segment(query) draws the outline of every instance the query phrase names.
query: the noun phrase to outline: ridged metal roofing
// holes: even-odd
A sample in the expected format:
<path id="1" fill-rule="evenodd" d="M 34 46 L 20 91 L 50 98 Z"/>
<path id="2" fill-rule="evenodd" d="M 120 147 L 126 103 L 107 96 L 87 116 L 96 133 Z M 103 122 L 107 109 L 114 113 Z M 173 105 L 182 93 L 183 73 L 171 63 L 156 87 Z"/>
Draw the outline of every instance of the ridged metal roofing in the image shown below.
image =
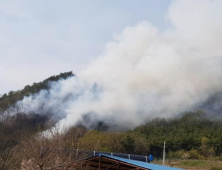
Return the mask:
<path id="1" fill-rule="evenodd" d="M 98 155 L 97 153 L 97 156 L 102 157 L 104 157 L 112 159 L 123 162 L 133 165 L 143 168 L 145 168 L 151 170 L 182 170 L 182 169 L 170 167 L 159 165 L 149 163 L 133 160 L 127 159 L 119 157 L 107 155 L 99 153 Z"/>

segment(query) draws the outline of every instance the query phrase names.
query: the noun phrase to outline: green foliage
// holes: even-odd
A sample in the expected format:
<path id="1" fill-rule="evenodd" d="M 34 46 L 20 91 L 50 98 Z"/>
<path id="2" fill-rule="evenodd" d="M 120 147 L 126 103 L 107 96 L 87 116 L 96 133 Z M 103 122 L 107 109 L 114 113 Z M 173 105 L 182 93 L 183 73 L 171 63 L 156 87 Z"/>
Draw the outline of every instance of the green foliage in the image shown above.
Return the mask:
<path id="1" fill-rule="evenodd" d="M 54 82 L 59 80 L 61 79 L 65 79 L 69 77 L 74 76 L 74 75 L 71 71 L 69 72 L 60 73 L 59 75 L 53 76 L 50 77 L 41 82 L 37 83 L 32 83 L 34 84 L 30 86 L 30 85 L 25 86 L 22 90 L 15 91 L 11 91 L 7 94 L 5 94 L 1 97 L 0 98 L 0 111 L 3 111 L 7 109 L 18 101 L 23 99 L 25 96 L 29 96 L 29 95 L 37 93 L 42 90 L 48 90 L 50 87 L 50 82 Z"/>
<path id="2" fill-rule="evenodd" d="M 199 166 L 204 167 L 205 167 L 209 164 L 205 161 L 195 160 L 191 160 L 189 161 L 182 161 L 180 164 L 184 166 L 201 167 Z"/>
<path id="3" fill-rule="evenodd" d="M 180 151 L 174 151 L 176 152 L 169 151 L 168 156 L 170 158 L 184 159 L 188 159 L 190 156 L 187 152 L 183 150 L 178 150 Z"/>
<path id="4" fill-rule="evenodd" d="M 172 119 L 167 121 L 163 119 L 156 119 L 138 127 L 133 131 L 142 136 L 144 136 L 149 143 L 150 151 L 156 156 L 161 156 L 163 148 L 163 141 L 166 141 L 166 148 L 167 154 L 169 151 L 173 152 L 182 150 L 187 151 L 191 151 L 192 149 L 197 150 L 197 152 L 205 157 L 220 156 L 222 152 L 222 120 L 212 121 L 205 116 L 203 112 L 198 111 L 196 112 L 192 112 L 184 114 L 181 118 Z"/>
<path id="5" fill-rule="evenodd" d="M 80 139 L 78 144 L 78 148 L 84 150 L 99 150 L 102 146 L 103 148 L 103 145 L 105 134 L 104 134 L 101 132 L 94 130 L 92 130 L 87 133 Z"/>
<path id="6" fill-rule="evenodd" d="M 123 153 L 136 154 L 141 154 L 148 155 L 149 153 L 149 145 L 146 139 L 145 138 L 134 133 L 129 132 L 115 133 L 111 133 L 94 130 L 90 130 L 81 138 L 80 139 L 78 143 L 78 149 L 87 150 L 94 150 L 101 151 L 114 152 L 118 153 L 119 152 Z"/>
<path id="7" fill-rule="evenodd" d="M 111 152 L 120 152 L 134 154 L 148 155 L 151 153 L 156 157 L 162 157 L 163 149 L 163 142 L 166 141 L 166 146 L 167 158 L 175 158 L 182 159 L 187 166 L 204 166 L 204 162 L 193 160 L 191 159 L 215 159 L 222 160 L 222 120 L 213 121 L 207 118 L 202 111 L 188 112 L 181 117 L 168 120 L 158 118 L 127 132 L 107 132 L 109 127 L 101 121 L 94 128 L 94 130 L 88 130 L 83 126 L 72 127 L 64 134 L 63 138 L 64 142 L 63 146 L 66 148 L 76 149 L 104 151 Z M 21 90 L 15 92 L 11 91 L 0 98 L 0 150 L 0 159 L 5 159 L 10 157 L 11 149 L 19 143 L 24 136 L 27 138 L 46 129 L 47 119 L 46 117 L 40 115 L 32 114 L 26 115 L 22 113 L 15 115 L 6 115 L 7 119 L 2 119 L 7 112 L 9 107 L 14 105 L 17 101 L 22 99 L 27 96 L 37 93 L 41 90 L 49 90 L 50 84 L 61 79 L 65 79 L 73 75 L 72 71 L 55 76 L 53 76 L 41 82 L 26 86 Z"/>
<path id="8" fill-rule="evenodd" d="M 104 151 L 117 152 L 121 152 L 123 149 L 123 147 L 121 143 L 123 140 L 123 134 L 121 133 L 108 133 L 95 130 L 90 130 L 81 138 L 80 139 L 78 144 L 78 148 L 84 150 L 89 150 Z"/>
<path id="9" fill-rule="evenodd" d="M 134 140 L 135 140 L 135 146 L 134 153 L 142 155 L 149 155 L 150 151 L 149 144 L 147 140 L 145 140 L 147 139 L 141 136 L 136 136 Z"/>
<path id="10" fill-rule="evenodd" d="M 123 152 L 126 153 L 134 153 L 135 147 L 135 139 L 131 136 L 128 134 L 127 134 L 124 139 L 121 143 L 123 147 Z"/>
<path id="11" fill-rule="evenodd" d="M 85 136 L 81 139 L 80 146 L 85 146 L 81 149 L 89 149 L 106 151 L 130 153 L 147 155 L 151 153 L 156 157 L 162 157 L 163 147 L 163 141 L 166 141 L 166 151 L 169 158 L 190 159 L 203 159 L 210 158 L 216 156 L 220 156 L 222 152 L 222 121 L 212 121 L 206 118 L 203 112 L 197 111 L 198 112 L 188 113 L 183 115 L 182 117 L 170 120 L 160 119 L 156 119 L 151 121 L 132 130 L 127 132 L 117 133 L 110 133 L 98 131 L 92 132 Z M 86 143 L 83 145 L 84 141 Z"/>
<path id="12" fill-rule="evenodd" d="M 215 154 L 214 148 L 210 146 L 210 139 L 205 137 L 203 137 L 201 141 L 201 145 L 199 149 L 200 150 L 200 154 L 204 156 L 205 157 L 213 157 Z"/>
<path id="13" fill-rule="evenodd" d="M 189 152 L 190 157 L 188 158 L 193 159 L 199 159 L 200 157 L 199 153 L 197 152 L 198 151 L 193 149 L 190 151 Z"/>

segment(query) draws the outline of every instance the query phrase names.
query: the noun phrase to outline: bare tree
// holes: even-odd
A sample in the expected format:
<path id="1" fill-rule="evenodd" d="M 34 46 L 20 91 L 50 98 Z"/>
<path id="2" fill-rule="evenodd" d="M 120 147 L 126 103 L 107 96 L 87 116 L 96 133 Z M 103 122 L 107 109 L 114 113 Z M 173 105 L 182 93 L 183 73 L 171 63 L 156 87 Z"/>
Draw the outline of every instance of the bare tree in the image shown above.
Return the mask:
<path id="1" fill-rule="evenodd" d="M 11 133 L 12 129 L 10 127 L 10 112 L 2 110 L 0 110 L 0 145 L 0 169 L 3 170 L 7 169 L 12 161 L 12 150 L 16 143 L 14 135 Z"/>
<path id="2" fill-rule="evenodd" d="M 76 150 L 64 149 L 65 144 L 66 146 L 67 138 L 65 141 L 64 134 L 61 134 L 57 131 L 53 130 L 47 132 L 47 135 L 40 134 L 36 135 L 31 138 L 24 138 L 17 150 L 17 154 L 18 156 L 16 160 L 23 163 L 21 163 L 21 168 L 24 170 L 31 170 L 32 168 L 36 170 L 41 170 L 45 169 L 59 166 L 63 165 L 63 167 L 70 166 L 70 163 L 74 162 L 76 160 L 80 158 L 78 156 L 77 158 Z M 18 158 L 23 158 L 22 160 Z"/>

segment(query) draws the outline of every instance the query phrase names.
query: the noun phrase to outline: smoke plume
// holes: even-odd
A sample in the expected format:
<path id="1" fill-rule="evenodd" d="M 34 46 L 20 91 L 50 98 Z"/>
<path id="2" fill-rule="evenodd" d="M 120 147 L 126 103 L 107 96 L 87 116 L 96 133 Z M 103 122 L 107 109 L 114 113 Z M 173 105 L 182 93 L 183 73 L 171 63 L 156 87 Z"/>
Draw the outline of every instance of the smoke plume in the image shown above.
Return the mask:
<path id="1" fill-rule="evenodd" d="M 173 27 L 160 32 L 157 27 L 146 21 L 141 22 L 131 27 L 126 27 L 121 34 L 113 36 L 113 41 L 107 43 L 103 54 L 96 59 L 88 68 L 79 72 L 76 77 L 72 77 L 68 79 L 52 83 L 49 91 L 42 91 L 17 103 L 26 112 L 36 111 L 40 113 L 51 113 L 61 126 L 69 127 L 81 121 L 89 127 L 92 122 L 99 121 L 103 121 L 108 124 L 115 124 L 130 128 L 141 124 L 148 120 L 158 117 L 165 118 L 170 118 L 183 112 L 192 110 L 198 107 L 212 96 L 222 90 L 222 9 L 222 0 L 175 0 L 170 4 L 166 17 L 167 21 L 171 23 Z"/>

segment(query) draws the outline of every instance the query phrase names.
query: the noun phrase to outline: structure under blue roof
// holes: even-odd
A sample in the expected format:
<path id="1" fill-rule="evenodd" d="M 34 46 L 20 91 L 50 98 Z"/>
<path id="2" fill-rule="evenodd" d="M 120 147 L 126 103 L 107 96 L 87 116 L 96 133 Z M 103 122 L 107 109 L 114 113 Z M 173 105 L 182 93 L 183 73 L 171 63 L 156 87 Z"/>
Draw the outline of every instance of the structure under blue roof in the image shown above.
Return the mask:
<path id="1" fill-rule="evenodd" d="M 130 159 L 122 158 L 117 156 L 113 156 L 100 153 L 99 153 L 94 156 L 89 157 L 84 159 L 74 161 L 74 162 L 68 164 L 64 164 L 54 167 L 49 168 L 49 170 L 53 170 L 76 169 L 98 170 L 182 170 L 182 169 L 164 166 L 158 165 L 140 161 Z"/>
<path id="2" fill-rule="evenodd" d="M 182 169 L 170 167 L 159 165 L 149 163 L 133 160 L 122 158 L 114 156 L 107 155 L 103 154 L 99 154 L 96 156 L 101 157 L 108 158 L 114 160 L 135 166 L 143 169 L 154 170 L 182 170 Z"/>

